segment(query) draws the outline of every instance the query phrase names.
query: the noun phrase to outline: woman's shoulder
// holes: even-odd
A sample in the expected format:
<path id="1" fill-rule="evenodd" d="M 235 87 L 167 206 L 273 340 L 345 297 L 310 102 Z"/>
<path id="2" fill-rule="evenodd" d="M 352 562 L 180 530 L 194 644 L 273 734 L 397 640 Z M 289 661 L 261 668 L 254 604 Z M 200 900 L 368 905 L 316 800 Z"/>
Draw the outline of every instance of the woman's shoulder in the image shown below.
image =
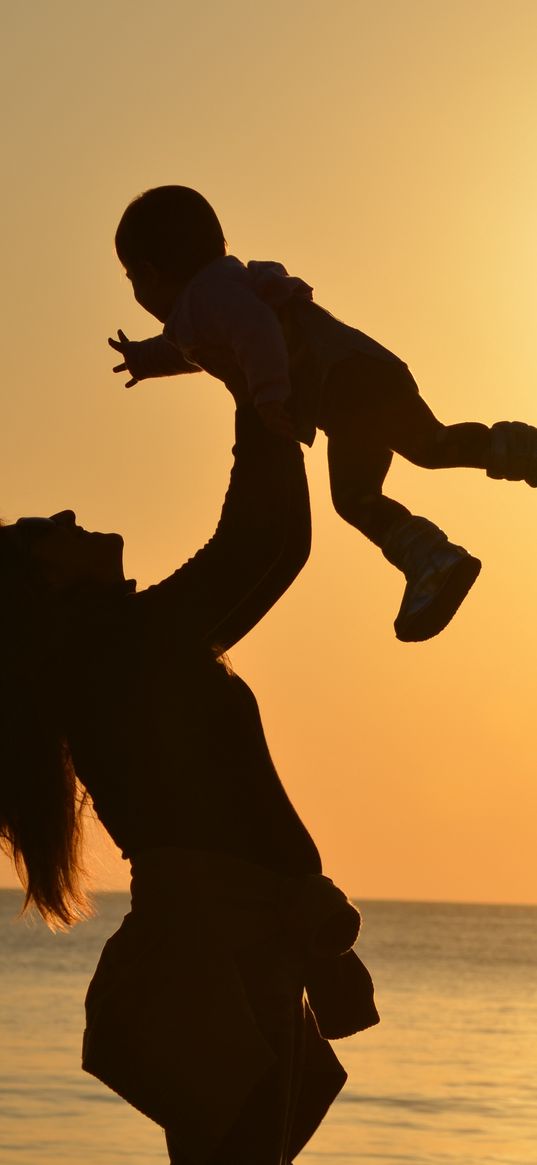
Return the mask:
<path id="1" fill-rule="evenodd" d="M 133 594 L 125 605 L 120 633 L 130 645 L 135 644 L 140 659 L 151 657 L 162 661 L 180 659 L 184 662 L 210 657 L 211 653 L 204 631 L 207 621 L 204 603 L 202 579 L 196 571 L 190 572 L 187 562 L 167 577 Z"/>

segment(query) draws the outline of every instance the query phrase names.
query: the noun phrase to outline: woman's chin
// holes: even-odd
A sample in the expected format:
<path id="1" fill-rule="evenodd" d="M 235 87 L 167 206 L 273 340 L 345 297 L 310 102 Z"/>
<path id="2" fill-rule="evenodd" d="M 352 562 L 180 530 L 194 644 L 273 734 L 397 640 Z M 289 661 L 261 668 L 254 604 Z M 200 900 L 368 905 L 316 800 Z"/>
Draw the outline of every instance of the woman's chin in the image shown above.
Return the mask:
<path id="1" fill-rule="evenodd" d="M 104 586 L 112 587 L 125 581 L 123 566 L 123 552 L 124 542 L 122 536 L 114 533 L 100 535 L 101 542 L 98 566 L 96 573 L 99 582 Z"/>

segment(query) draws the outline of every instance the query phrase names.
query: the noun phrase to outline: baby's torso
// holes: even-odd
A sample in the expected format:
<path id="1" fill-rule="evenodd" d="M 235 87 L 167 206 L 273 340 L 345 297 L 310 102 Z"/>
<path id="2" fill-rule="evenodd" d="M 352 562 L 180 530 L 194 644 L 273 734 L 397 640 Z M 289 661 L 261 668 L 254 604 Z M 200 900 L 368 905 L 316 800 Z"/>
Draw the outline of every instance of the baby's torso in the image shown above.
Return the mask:
<path id="1" fill-rule="evenodd" d="M 323 387 L 332 369 L 355 354 L 400 363 L 399 358 L 379 343 L 361 331 L 344 323 L 312 300 L 312 287 L 297 277 L 289 276 L 280 263 L 251 261 L 246 266 L 232 256 L 224 256 L 196 275 L 166 326 L 165 333 L 177 344 L 188 359 L 226 384 L 237 404 L 245 403 L 251 396 L 247 373 L 225 333 L 219 335 L 216 325 L 218 296 L 225 302 L 226 295 L 233 296 L 237 286 L 244 296 L 237 309 L 243 313 L 242 322 L 246 333 L 255 320 L 255 301 L 259 300 L 277 317 L 285 339 L 291 395 L 289 405 L 295 417 L 298 438 L 310 445 L 314 439 Z M 249 300 L 252 304 L 252 318 L 248 318 Z"/>
<path id="2" fill-rule="evenodd" d="M 320 404 L 323 390 L 331 372 L 337 364 L 348 360 L 353 356 L 373 357 L 380 360 L 401 363 L 398 357 L 364 333 L 344 323 L 313 301 L 294 299 L 283 306 L 278 313 L 287 344 L 292 390 L 292 408 L 300 440 L 312 445 L 318 423 Z"/>

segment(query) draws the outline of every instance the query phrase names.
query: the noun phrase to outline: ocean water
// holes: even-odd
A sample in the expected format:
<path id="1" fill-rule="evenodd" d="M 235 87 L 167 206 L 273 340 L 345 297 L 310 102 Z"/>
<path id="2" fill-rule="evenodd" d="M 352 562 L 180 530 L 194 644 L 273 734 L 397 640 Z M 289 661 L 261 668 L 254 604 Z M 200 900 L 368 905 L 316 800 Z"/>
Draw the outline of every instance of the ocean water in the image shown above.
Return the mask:
<path id="1" fill-rule="evenodd" d="M 304 1165 L 511 1165 L 537 1165 L 537 907 L 483 906 L 372 901 L 360 904 L 365 922 L 358 949 L 374 975 L 382 1021 L 375 1029 L 334 1045 L 349 1074 L 348 1084 L 299 1160 Z M 13 922 L 21 898 L 16 891 L 0 891 L 0 1164 L 9 1165 L 164 1165 L 167 1161 L 161 1130 L 79 1069 L 84 994 L 102 946 L 129 908 L 125 894 L 99 895 L 97 917 L 66 935 L 52 935 L 40 924 Z"/>

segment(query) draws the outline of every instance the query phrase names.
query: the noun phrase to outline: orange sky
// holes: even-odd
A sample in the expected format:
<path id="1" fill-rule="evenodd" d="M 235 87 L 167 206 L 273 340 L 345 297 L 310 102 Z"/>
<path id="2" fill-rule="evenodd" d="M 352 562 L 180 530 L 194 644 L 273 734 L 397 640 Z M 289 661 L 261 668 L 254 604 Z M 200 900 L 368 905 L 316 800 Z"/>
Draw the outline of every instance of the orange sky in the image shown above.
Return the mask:
<path id="1" fill-rule="evenodd" d="M 390 0 L 252 4 L 246 0 L 199 4 L 191 11 L 171 0 L 115 0 L 110 6 L 49 0 L 5 9 L 3 82 L 4 239 L 2 270 L 3 363 L 0 509 L 6 519 L 72 507 L 89 528 L 123 532 L 127 572 L 144 585 L 170 571 L 206 540 L 216 522 L 230 464 L 232 409 L 224 387 L 205 376 L 148 383 L 126 393 L 113 375 L 105 338 L 120 326 L 135 339 L 159 328 L 135 303 L 113 253 L 113 230 L 125 204 L 140 190 L 165 181 L 192 185 L 206 194 L 220 216 L 231 251 L 243 258 L 275 258 L 315 286 L 316 300 L 402 355 L 442 421 L 521 419 L 537 424 L 534 285 L 537 255 L 537 6 L 524 0 Z M 397 643 L 391 626 L 402 595 L 402 579 L 377 550 L 335 516 L 329 499 L 324 437 L 306 454 L 315 528 L 310 564 L 280 604 L 233 654 L 233 663 L 258 695 L 273 755 L 285 784 L 324 852 L 326 869 L 356 896 L 535 902 L 535 661 L 537 657 L 537 494 L 522 484 L 492 482 L 473 470 L 427 472 L 395 459 L 387 490 L 483 558 L 483 573 L 454 623 L 436 641 L 414 646 Z M 99 842 L 92 862 L 100 885 L 128 884 L 117 857 Z M 10 885 L 9 866 L 0 860 L 0 880 Z"/>

